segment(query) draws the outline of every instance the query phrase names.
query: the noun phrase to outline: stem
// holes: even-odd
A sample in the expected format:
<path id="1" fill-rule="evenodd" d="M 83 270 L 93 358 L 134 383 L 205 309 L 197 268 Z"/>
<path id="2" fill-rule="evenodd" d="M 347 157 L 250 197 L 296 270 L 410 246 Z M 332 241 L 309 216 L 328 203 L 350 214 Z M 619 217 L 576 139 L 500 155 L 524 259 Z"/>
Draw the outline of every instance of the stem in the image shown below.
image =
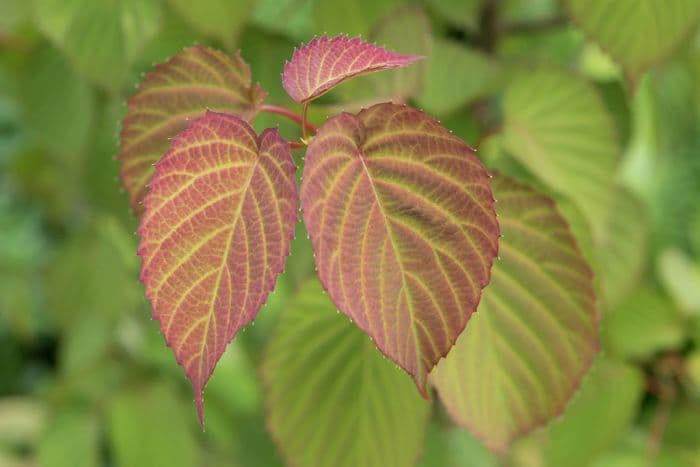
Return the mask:
<path id="1" fill-rule="evenodd" d="M 303 142 L 299 141 L 289 141 L 289 144 L 290 148 L 295 149 L 301 148 L 305 147 L 305 144 Z"/>
<path id="2" fill-rule="evenodd" d="M 303 106 L 301 121 L 302 120 L 301 126 L 302 124 L 302 138 L 305 142 L 307 139 L 307 125 L 310 125 L 307 121 L 308 102 L 305 102 Z M 314 130 L 315 134 L 316 130 Z"/>
<path id="3" fill-rule="evenodd" d="M 266 112 L 281 115 L 290 119 L 296 122 L 302 126 L 302 133 L 306 139 L 307 129 L 315 133 L 318 131 L 317 127 L 306 120 L 305 115 L 306 107 L 306 103 L 304 106 L 304 112 L 303 116 L 299 116 L 299 115 L 285 108 L 279 106 L 271 105 L 262 105 L 257 109 L 261 112 Z"/>

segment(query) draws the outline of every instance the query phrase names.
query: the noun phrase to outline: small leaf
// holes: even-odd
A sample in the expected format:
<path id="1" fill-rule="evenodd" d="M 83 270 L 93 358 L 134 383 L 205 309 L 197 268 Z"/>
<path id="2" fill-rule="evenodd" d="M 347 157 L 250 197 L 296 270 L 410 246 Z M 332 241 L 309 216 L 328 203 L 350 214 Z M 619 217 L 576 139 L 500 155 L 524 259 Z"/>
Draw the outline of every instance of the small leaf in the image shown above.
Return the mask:
<path id="1" fill-rule="evenodd" d="M 334 303 L 374 340 L 380 349 L 413 377 L 419 390 L 427 397 L 426 374 L 451 348 L 479 301 L 482 289 L 489 281 L 492 262 L 497 250 L 498 232 L 488 174 L 471 149 L 429 116 L 409 107 L 391 104 L 378 104 L 355 115 L 344 113 L 327 121 L 308 146 L 301 193 L 304 218 L 315 252 L 319 276 Z"/>
<path id="2" fill-rule="evenodd" d="M 430 20 L 422 8 L 415 5 L 404 5 L 399 6 L 388 13 L 370 32 L 369 37 L 373 42 L 382 44 L 399 53 L 415 53 L 426 56 L 431 56 L 432 36 Z M 344 100 L 353 103 L 373 103 L 390 101 L 395 102 L 405 102 L 420 91 L 425 73 L 425 63 L 419 63 L 408 68 L 395 70 L 391 73 L 370 74 L 366 76 L 359 77 L 339 87 L 338 92 Z M 405 32 L 411 30 L 411 35 Z"/>
<path id="3" fill-rule="evenodd" d="M 690 34 L 700 18 L 700 3 L 696 0 L 646 0 L 642 2 L 635 0 L 567 0 L 568 7 L 573 18 L 580 28 L 610 54 L 614 60 L 621 64 L 633 82 L 645 71 L 673 51 Z"/>
<path id="4" fill-rule="evenodd" d="M 492 179 L 499 221 L 503 234 L 500 243 L 499 260 L 494 264 L 492 282 L 485 291 L 478 311 L 447 357 L 437 365 L 430 377 L 449 413 L 456 422 L 467 428 L 493 450 L 505 452 L 514 439 L 542 424 L 561 413 L 590 367 L 598 348 L 598 327 L 591 271 L 585 262 L 565 221 L 556 209 L 554 202 L 525 185 L 498 174 Z"/>
<path id="5" fill-rule="evenodd" d="M 398 54 L 365 42 L 358 38 L 350 38 L 346 36 L 337 36 L 330 38 L 325 36 L 312 39 L 309 43 L 296 50 L 291 60 L 285 64 L 283 75 L 283 85 L 288 94 L 297 102 L 307 102 L 320 96 L 342 82 L 357 75 L 393 68 L 401 68 L 424 57 L 419 56 Z"/>
<path id="6" fill-rule="evenodd" d="M 522 164 L 553 189 L 569 197 L 581 210 L 590 224 L 595 238 L 599 236 L 603 227 L 600 219 L 605 217 L 612 199 L 615 169 L 621 150 L 615 130 L 615 122 L 592 86 L 584 80 L 572 74 L 554 69 L 538 69 L 518 76 L 507 90 L 504 99 L 504 141 L 506 149 Z"/>
<path id="7" fill-rule="evenodd" d="M 257 136 L 249 124 L 236 116 L 207 112 L 173 140 L 172 147 L 157 165 L 150 192 L 144 202 L 145 210 L 139 230 L 141 237 L 139 253 L 143 260 L 140 277 L 166 340 L 192 383 L 201 422 L 203 389 L 224 349 L 238 331 L 255 317 L 272 289 L 288 255 L 297 215 L 297 191 L 294 166 L 288 143 L 272 128 Z"/>
<path id="8" fill-rule="evenodd" d="M 307 467 L 351 467 L 360 466 L 399 467 L 413 465 L 422 449 L 430 405 L 417 394 L 409 378 L 381 355 L 365 335 L 338 313 L 316 279 L 304 283 L 296 298 L 282 316 L 265 354 L 262 373 L 266 388 L 267 424 L 282 453 L 292 464 Z"/>
<path id="9" fill-rule="evenodd" d="M 138 212 L 146 190 L 146 185 L 153 173 L 153 165 L 169 148 L 169 139 L 184 129 L 188 119 L 196 117 L 208 109 L 242 115 L 246 119 L 252 118 L 256 112 L 255 108 L 264 100 L 266 93 L 261 87 L 251 84 L 250 70 L 239 54 L 232 58 L 220 52 L 201 46 L 194 46 L 183 51 L 166 62 L 157 66 L 147 75 L 138 91 L 129 101 L 127 115 L 124 120 L 121 135 L 121 179 L 130 195 L 132 208 Z"/>

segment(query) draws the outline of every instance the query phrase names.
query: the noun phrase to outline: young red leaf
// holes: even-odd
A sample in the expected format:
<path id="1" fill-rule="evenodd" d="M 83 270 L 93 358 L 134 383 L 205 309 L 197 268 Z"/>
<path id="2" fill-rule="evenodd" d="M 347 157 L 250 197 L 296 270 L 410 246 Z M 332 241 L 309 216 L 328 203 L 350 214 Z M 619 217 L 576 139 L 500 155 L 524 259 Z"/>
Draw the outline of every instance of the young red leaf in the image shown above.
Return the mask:
<path id="1" fill-rule="evenodd" d="M 320 278 L 335 304 L 375 341 L 380 350 L 406 370 L 426 398 L 426 375 L 439 359 L 447 354 L 478 304 L 482 289 L 489 281 L 492 263 L 497 251 L 499 232 L 488 173 L 470 148 L 429 116 L 409 107 L 391 104 L 378 104 L 355 115 L 344 113 L 327 121 L 308 145 L 301 194 L 304 217 L 314 248 Z"/>
<path id="2" fill-rule="evenodd" d="M 146 75 L 138 91 L 130 98 L 121 133 L 121 170 L 120 177 L 130 196 L 132 207 L 135 211 L 140 212 L 140 204 L 146 192 L 146 186 L 153 173 L 153 165 L 168 149 L 170 139 L 186 127 L 188 119 L 199 116 L 207 109 L 237 114 L 249 120 L 255 113 L 257 106 L 263 102 L 266 93 L 260 86 L 251 84 L 250 68 L 237 53 L 234 58 L 203 46 L 196 46 L 186 49 L 166 62 L 158 65 Z"/>
<path id="3" fill-rule="evenodd" d="M 258 137 L 247 122 L 233 115 L 209 112 L 195 120 L 173 140 L 171 148 L 157 164 L 150 191 L 144 200 L 145 210 L 139 229 L 141 239 L 139 254 L 142 258 L 141 279 L 165 338 L 193 385 L 199 416 L 201 422 L 203 389 L 225 347 L 240 329 L 253 319 L 273 288 L 288 255 L 297 217 L 298 194 L 295 177 L 295 169 L 288 144 L 275 129 L 267 129 Z"/>
<path id="4" fill-rule="evenodd" d="M 291 60 L 285 64 L 282 77 L 285 90 L 297 102 L 306 102 L 318 97 L 342 82 L 357 75 L 388 69 L 403 67 L 424 57 L 419 56 L 398 54 L 369 43 L 365 42 L 358 38 L 350 38 L 346 36 L 337 36 L 330 38 L 324 36 L 320 38 L 315 38 L 295 51 Z"/>

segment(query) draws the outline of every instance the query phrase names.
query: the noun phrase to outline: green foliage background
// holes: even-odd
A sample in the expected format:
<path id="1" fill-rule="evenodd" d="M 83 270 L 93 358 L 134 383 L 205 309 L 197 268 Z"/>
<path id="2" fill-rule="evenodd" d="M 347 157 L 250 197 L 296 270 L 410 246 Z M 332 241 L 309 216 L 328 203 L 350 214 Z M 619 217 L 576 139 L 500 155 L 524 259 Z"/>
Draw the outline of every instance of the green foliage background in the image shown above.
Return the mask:
<path id="1" fill-rule="evenodd" d="M 362 78 L 325 96 L 313 110 L 315 124 L 340 109 L 356 109 L 381 97 L 408 101 L 434 115 L 476 149 L 488 167 L 528 180 L 557 199 L 597 276 L 603 350 L 593 370 L 560 419 L 518 441 L 506 458 L 496 458 L 466 432 L 453 426 L 438 403 L 434 403 L 420 465 L 424 467 L 491 466 L 506 463 L 515 466 L 700 466 L 700 35 L 696 26 L 700 1 L 665 2 L 517 0 L 348 0 L 341 2 L 314 0 L 0 0 L 0 467 L 61 466 L 276 466 L 284 463 L 265 429 L 260 361 L 280 316 L 315 270 L 304 228 L 300 227 L 287 270 L 257 320 L 231 344 L 207 388 L 207 433 L 199 431 L 188 384 L 153 322 L 138 279 L 136 223 L 117 179 L 118 123 L 125 113 L 125 102 L 147 69 L 196 41 L 232 52 L 239 48 L 274 103 L 287 104 L 279 73 L 296 45 L 321 32 L 361 34 L 397 50 L 425 54 L 428 60 L 410 70 Z M 255 126 L 279 124 L 285 136 L 296 136 L 296 127 L 262 115 Z M 603 38 L 613 59 L 589 38 Z M 313 405 L 306 413 L 313 424 Z"/>

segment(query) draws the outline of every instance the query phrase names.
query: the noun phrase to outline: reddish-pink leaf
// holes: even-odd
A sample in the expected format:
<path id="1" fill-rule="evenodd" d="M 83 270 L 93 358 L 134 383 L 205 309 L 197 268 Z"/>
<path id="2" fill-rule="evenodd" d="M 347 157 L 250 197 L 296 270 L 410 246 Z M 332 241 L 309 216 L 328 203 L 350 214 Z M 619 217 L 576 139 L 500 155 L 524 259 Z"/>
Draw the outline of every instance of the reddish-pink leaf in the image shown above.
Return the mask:
<path id="1" fill-rule="evenodd" d="M 186 127 L 188 119 L 199 116 L 208 109 L 237 114 L 247 119 L 255 115 L 256 107 L 264 100 L 266 93 L 260 86 L 251 84 L 250 68 L 237 53 L 234 57 L 202 46 L 194 46 L 185 50 L 164 63 L 157 65 L 154 70 L 147 74 L 135 95 L 130 98 L 121 134 L 121 179 L 130 196 L 132 207 L 136 212 L 140 212 L 140 204 L 146 192 L 146 186 L 153 173 L 153 165 L 168 149 L 170 139 Z"/>
<path id="2" fill-rule="evenodd" d="M 301 194 L 304 217 L 315 251 L 319 276 L 334 303 L 375 341 L 379 349 L 408 372 L 426 398 L 426 377 L 431 368 L 450 350 L 479 302 L 482 288 L 489 282 L 492 263 L 497 251 L 499 233 L 487 171 L 467 145 L 427 115 L 405 106 L 380 103 L 355 115 L 344 113 L 327 121 L 310 143 L 306 158 Z"/>
<path id="3" fill-rule="evenodd" d="M 141 280 L 146 285 L 146 293 L 167 342 L 192 383 L 201 421 L 203 388 L 226 346 L 239 330 L 254 318 L 272 289 L 288 255 L 297 217 L 298 194 L 295 177 L 295 169 L 288 144 L 275 129 L 267 129 L 258 137 L 247 122 L 233 115 L 206 112 L 173 140 L 171 148 L 157 164 L 150 191 L 144 201 L 145 209 L 139 229 L 141 239 L 139 254 L 142 258 Z"/>
<path id="4" fill-rule="evenodd" d="M 325 93 L 335 86 L 350 78 L 361 74 L 388 69 L 403 67 L 424 57 L 419 56 L 398 54 L 369 43 L 365 42 L 358 38 L 350 38 L 346 36 L 337 36 L 330 38 L 324 36 L 319 38 L 315 38 L 295 51 L 291 60 L 285 64 L 283 75 L 283 85 L 288 94 L 297 102 L 306 102 L 318 97 Z"/>

